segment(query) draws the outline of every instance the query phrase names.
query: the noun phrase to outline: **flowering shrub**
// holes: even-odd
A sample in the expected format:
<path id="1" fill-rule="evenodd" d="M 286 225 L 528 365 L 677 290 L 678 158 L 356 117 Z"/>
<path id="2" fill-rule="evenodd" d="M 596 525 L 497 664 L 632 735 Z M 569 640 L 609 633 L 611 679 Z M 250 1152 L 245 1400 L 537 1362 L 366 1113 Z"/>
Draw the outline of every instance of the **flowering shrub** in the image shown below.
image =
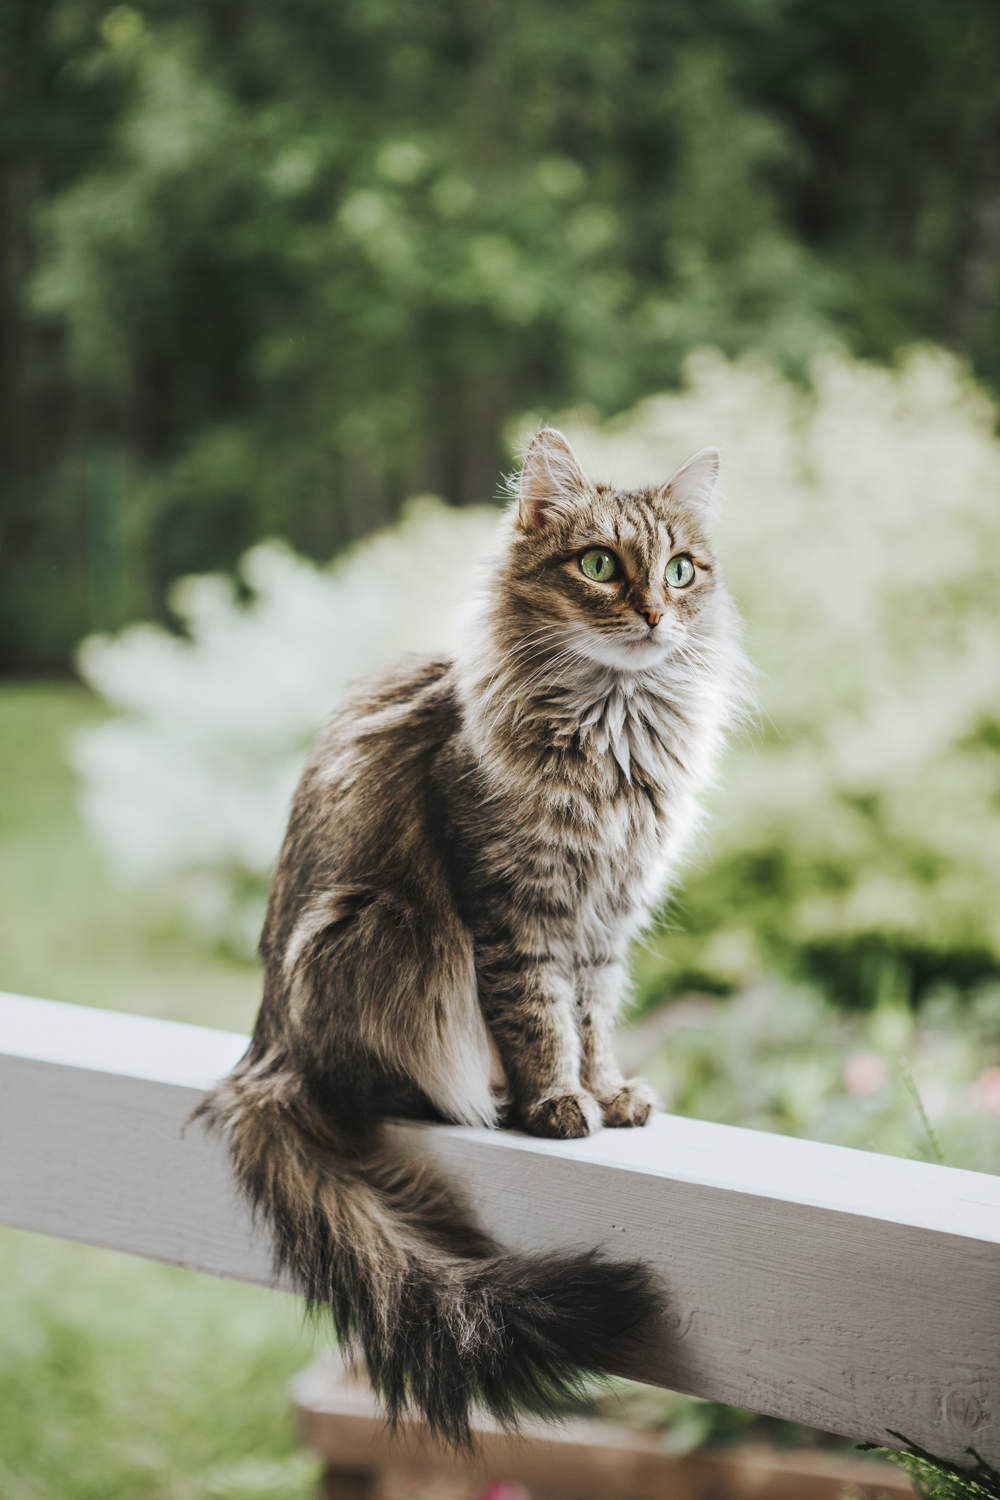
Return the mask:
<path id="1" fill-rule="evenodd" d="M 976 976 L 1000 959 L 1000 589 L 1000 453 L 993 408 L 949 356 L 923 349 L 890 372 L 830 351 L 814 363 L 811 389 L 797 387 L 757 360 L 732 363 L 708 352 L 690 359 L 684 390 L 651 398 L 612 424 L 568 417 L 563 424 L 594 474 L 626 483 L 655 478 L 704 442 L 722 443 L 729 500 L 718 522 L 720 550 L 748 628 L 748 649 L 759 670 L 759 727 L 732 748 L 709 829 L 678 899 L 673 926 L 639 957 L 639 994 L 648 1000 L 691 980 L 725 989 L 779 963 L 815 960 L 850 987 L 862 982 L 866 954 L 906 954 L 932 972 L 943 956 L 961 954 Z M 467 591 L 473 562 L 489 545 L 492 511 L 455 511 L 426 499 L 412 504 L 399 526 L 359 545 L 330 568 L 316 567 L 271 542 L 247 553 L 242 568 L 248 601 L 221 578 L 189 579 L 177 585 L 173 601 L 187 635 L 135 625 L 116 638 L 84 642 L 82 673 L 117 712 L 110 722 L 85 734 L 75 748 L 88 813 L 112 859 L 134 878 L 181 872 L 191 912 L 207 930 L 248 946 L 256 929 L 268 871 L 277 853 L 285 809 L 307 742 L 346 682 L 400 649 L 446 646 L 453 607 Z M 862 956 L 838 969 L 842 951 Z"/>
<path id="2" fill-rule="evenodd" d="M 931 978 L 944 951 L 964 953 L 977 973 L 1000 958 L 1000 669 L 1000 457 L 995 408 L 949 355 L 929 349 L 913 352 L 894 373 L 830 352 L 813 363 L 811 391 L 792 386 L 759 361 L 733 364 L 707 353 L 690 360 L 685 391 L 653 398 L 603 429 L 570 420 L 567 431 L 595 472 L 624 480 L 661 473 L 665 463 L 708 441 L 722 444 L 728 501 L 716 529 L 727 576 L 746 620 L 749 654 L 759 669 L 760 724 L 732 748 L 706 843 L 677 903 L 677 931 L 659 941 L 643 981 L 662 991 L 665 968 L 715 981 L 742 982 L 777 956 L 810 953 L 852 986 L 865 979 L 863 962 L 838 966 L 837 953 L 910 952 L 916 969 Z"/>
<path id="3" fill-rule="evenodd" d="M 310 741 L 347 684 L 399 651 L 447 649 L 454 635 L 456 610 L 468 592 L 474 563 L 490 541 L 496 514 L 486 509 L 452 510 L 429 497 L 411 501 L 396 527 L 360 542 L 331 567 L 317 567 L 275 542 L 262 543 L 245 554 L 239 571 L 250 598 L 240 599 L 231 581 L 217 575 L 184 579 L 175 586 L 170 601 L 186 632 L 179 636 L 152 625 L 132 625 L 115 638 L 90 637 L 79 650 L 80 671 L 116 712 L 109 721 L 78 734 L 72 756 L 82 779 L 84 812 L 118 873 L 134 881 L 181 875 L 177 888 L 192 920 L 203 930 L 244 951 L 252 950 L 262 917 L 267 880 L 280 846 L 289 801 Z"/>

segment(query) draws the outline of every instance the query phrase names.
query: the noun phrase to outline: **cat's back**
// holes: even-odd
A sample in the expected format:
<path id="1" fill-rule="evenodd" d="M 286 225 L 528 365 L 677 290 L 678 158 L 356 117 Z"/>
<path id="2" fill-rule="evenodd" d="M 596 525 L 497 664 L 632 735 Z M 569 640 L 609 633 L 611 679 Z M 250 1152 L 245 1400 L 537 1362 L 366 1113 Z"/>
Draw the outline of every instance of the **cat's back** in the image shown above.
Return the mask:
<path id="1" fill-rule="evenodd" d="M 376 828 L 390 809 L 394 817 L 423 777 L 427 760 L 460 729 L 461 712 L 453 681 L 453 665 L 449 658 L 410 655 L 395 661 L 359 683 L 345 696 L 318 736 L 295 795 L 290 832 L 298 819 L 329 837 L 328 823 L 332 818 L 340 829 L 346 816 Z"/>
<path id="2" fill-rule="evenodd" d="M 381 757 L 392 759 L 402 753 L 424 753 L 429 746 L 453 733 L 458 723 L 459 708 L 453 682 L 453 663 L 448 657 L 405 655 L 355 685 L 346 695 L 319 734 L 302 780 L 315 776 L 323 784 L 336 785 L 335 769 L 346 750 L 363 761 Z"/>
<path id="3" fill-rule="evenodd" d="M 288 826 L 272 886 L 262 948 L 265 952 L 286 935 L 311 891 L 357 881 L 405 885 L 424 862 L 426 838 L 424 794 L 428 762 L 456 736 L 461 724 L 461 712 L 454 686 L 452 663 L 448 658 L 411 656 L 396 661 L 358 684 L 344 698 L 318 736 L 294 795 Z"/>

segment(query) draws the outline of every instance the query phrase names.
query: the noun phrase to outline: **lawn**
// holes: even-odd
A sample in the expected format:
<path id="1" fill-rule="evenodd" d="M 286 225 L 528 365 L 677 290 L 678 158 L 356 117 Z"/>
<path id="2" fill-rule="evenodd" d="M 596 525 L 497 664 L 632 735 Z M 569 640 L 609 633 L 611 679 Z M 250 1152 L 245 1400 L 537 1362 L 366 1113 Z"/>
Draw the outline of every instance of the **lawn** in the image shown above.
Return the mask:
<path id="1" fill-rule="evenodd" d="M 295 1500 L 313 1494 L 316 1464 L 298 1448 L 285 1389 L 290 1376 L 310 1358 L 317 1341 L 302 1325 L 300 1304 L 286 1296 L 44 1237 L 0 1229 L 0 1495 L 5 1500 L 243 1500 L 262 1495 Z M 100 715 L 94 700 L 72 684 L 0 684 L 0 989 L 244 1029 L 253 1019 L 257 983 L 255 969 L 206 951 L 146 895 L 114 886 L 78 818 L 65 748 L 74 728 Z"/>
<path id="2" fill-rule="evenodd" d="M 258 982 L 255 966 L 226 958 L 190 936 L 171 910 L 163 910 L 156 896 L 115 885 L 81 821 L 67 752 L 74 730 L 103 716 L 97 700 L 72 683 L 0 683 L 0 986 L 5 990 L 243 1030 L 249 1029 L 256 1009 Z"/>

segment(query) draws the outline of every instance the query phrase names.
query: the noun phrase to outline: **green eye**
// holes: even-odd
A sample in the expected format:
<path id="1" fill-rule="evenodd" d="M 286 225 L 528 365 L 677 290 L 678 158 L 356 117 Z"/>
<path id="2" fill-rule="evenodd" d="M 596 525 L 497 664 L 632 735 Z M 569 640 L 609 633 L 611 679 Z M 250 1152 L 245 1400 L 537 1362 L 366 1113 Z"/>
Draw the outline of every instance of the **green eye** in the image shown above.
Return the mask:
<path id="1" fill-rule="evenodd" d="M 585 576 L 594 581 L 601 582 L 608 582 L 618 577 L 620 570 L 618 560 L 612 552 L 602 548 L 592 548 L 585 552 L 580 559 L 580 567 Z"/>
<path id="2" fill-rule="evenodd" d="M 691 558 L 688 554 L 678 554 L 670 560 L 665 571 L 665 578 L 668 585 L 675 588 L 685 588 L 693 581 L 695 574 L 695 567 Z"/>

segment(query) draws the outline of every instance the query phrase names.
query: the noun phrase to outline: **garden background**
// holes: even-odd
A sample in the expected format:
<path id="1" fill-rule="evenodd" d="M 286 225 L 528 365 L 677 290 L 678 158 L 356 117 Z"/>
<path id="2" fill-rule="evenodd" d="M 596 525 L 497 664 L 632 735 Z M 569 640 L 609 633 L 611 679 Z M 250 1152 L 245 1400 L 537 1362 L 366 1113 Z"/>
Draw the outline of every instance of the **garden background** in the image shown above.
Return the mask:
<path id="1" fill-rule="evenodd" d="M 930 6 L 895 0 L 631 0 L 463 6 L 445 0 L 101 5 L 88 0 L 1 0 L 0 51 L 0 987 L 246 1030 L 257 1005 L 253 942 L 288 795 L 306 745 L 347 681 L 402 648 L 443 646 L 495 522 L 498 479 L 539 419 L 563 425 L 594 472 L 629 484 L 662 477 L 699 445 L 722 443 L 727 494 L 718 539 L 758 672 L 759 715 L 730 749 L 704 837 L 662 926 L 638 952 L 629 1048 L 678 1111 L 990 1171 L 1000 1164 L 1000 114 L 1000 10 L 989 0 Z M 295 1451 L 283 1383 L 315 1346 L 290 1299 L 6 1231 L 0 1237 L 0 1489 L 6 1500 L 307 1496 L 313 1465 Z M 644 1396 L 679 1448 L 745 1429 L 748 1418 L 705 1403 Z"/>

